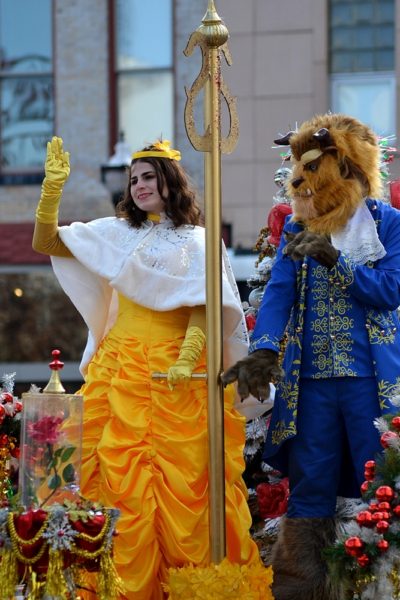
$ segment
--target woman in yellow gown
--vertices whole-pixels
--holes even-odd
[[[82,496],[120,509],[114,548],[114,561],[125,588],[124,597],[130,600],[162,600],[165,596],[162,584],[166,582],[168,568],[192,565],[206,566],[209,560],[207,444],[207,387],[203,379],[190,379],[193,372],[205,372],[205,290],[204,229],[198,226],[199,212],[185,174],[179,164],[180,154],[165,141],[156,143],[133,155],[125,197],[118,208],[117,216],[58,228],[57,214],[63,186],[69,175],[69,154],[63,150],[61,138],[54,138],[48,144],[42,195],[37,209],[33,248],[52,256],[53,268],[61,284],[87,322],[89,335],[81,366],[86,381],[80,392],[84,397],[84,413],[81,488]],[[244,420],[234,407],[234,390],[225,391],[225,448],[227,556],[233,563],[247,564],[259,561],[257,547],[248,534],[251,520],[246,500],[247,492],[241,476],[243,470]],[[223,272],[224,349],[227,363],[246,354],[246,340],[239,296],[227,262]],[[167,372],[167,380],[152,378],[154,372]]]

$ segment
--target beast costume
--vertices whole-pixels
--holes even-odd
[[[283,236],[254,328],[249,356],[231,367],[224,375],[225,384],[237,380],[240,395],[264,397],[271,381],[278,380],[272,419],[263,458],[289,476],[288,515],[282,519],[272,558],[274,581],[272,589],[275,600],[334,600],[338,591],[332,587],[321,550],[335,541],[335,508],[337,495],[360,496],[360,486],[364,479],[364,464],[381,450],[379,435],[373,424],[374,418],[393,410],[392,399],[400,394],[400,354],[399,321],[395,310],[400,304],[400,212],[381,201],[380,150],[377,137],[368,127],[352,117],[338,114],[317,115],[274,143],[289,146],[293,167],[287,190],[292,200],[293,216],[286,219]]]
[[[368,199],[361,210],[368,210],[374,220],[382,247],[361,249],[355,244],[353,257],[342,251],[336,265],[329,270],[310,257],[295,262],[281,252],[287,243],[282,241],[262,303],[252,338],[251,351],[263,348],[279,351],[281,341],[286,337],[286,349],[283,362],[285,377],[277,386],[271,423],[263,458],[286,474],[293,473],[288,517],[326,517],[334,514],[337,495],[359,496],[360,485],[364,480],[364,463],[380,450],[379,435],[373,425],[373,419],[383,413],[394,411],[391,399],[400,393],[400,337],[399,320],[395,310],[400,304],[400,212],[379,201]],[[325,389],[327,382],[332,389],[340,385],[340,397],[346,393],[346,386],[352,388],[343,405],[327,411]],[[303,394],[305,384],[311,389],[310,409],[315,414],[311,420],[301,410],[301,420],[307,419],[307,427],[298,427],[299,394]],[[298,233],[304,226],[289,220],[284,227],[285,233]],[[301,442],[303,437],[310,439],[320,433],[321,442],[309,449]],[[382,256],[376,260],[367,259],[368,253]],[[349,469],[349,463],[353,463],[355,469]],[[362,393],[361,384],[367,386]],[[307,478],[307,485],[301,480]]]

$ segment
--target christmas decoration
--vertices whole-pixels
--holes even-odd
[[[396,137],[397,136],[393,135],[388,136],[379,136],[378,141],[381,153],[380,168],[380,172],[382,179],[383,183],[384,199],[391,202],[391,196],[390,175],[389,166],[391,162],[393,162],[397,148],[392,145]]]
[[[287,502],[289,493],[288,484],[288,478],[284,478],[273,483],[267,482],[261,483],[257,486],[256,491],[258,499],[259,510],[260,516],[264,519],[274,519],[281,516],[287,512]]]
[[[400,598],[400,579],[398,575],[400,567],[400,445],[399,416],[387,415],[376,420],[375,424],[381,434],[382,454],[366,462],[365,469],[369,479],[361,486],[363,498],[367,503],[354,519],[344,526],[335,545],[327,550],[326,554],[332,578],[341,584],[344,597],[351,599],[368,600],[376,599],[383,600],[395,600]]]
[[[77,589],[81,586],[87,572],[97,572],[96,596],[102,600],[113,600],[122,592],[121,584],[112,562],[112,537],[119,512],[114,509],[106,509],[91,502],[82,500],[75,503],[65,502],[61,505],[56,503],[45,509],[33,509],[23,512],[13,512],[0,508],[0,579],[2,583],[0,591],[0,600],[8,600],[14,597],[15,589],[23,583],[31,598],[42,598],[46,595],[64,600],[76,598]]]
[[[262,450],[266,438],[271,410],[271,404],[266,406],[264,414],[246,423],[246,442],[244,452],[246,464],[244,479],[249,490],[249,505],[253,520],[252,532],[253,538],[258,545],[261,557],[266,565],[270,564],[271,550],[279,529],[280,518],[285,514],[287,506],[288,488],[287,479],[283,480],[279,473],[261,461]],[[286,186],[291,174],[291,169],[282,166],[275,171],[274,181],[279,189],[273,198],[273,206],[267,217],[267,225],[261,229],[254,248],[259,253],[255,265],[255,271],[247,280],[248,287],[251,289],[247,303],[244,303],[245,319],[250,337],[254,328],[259,307],[266,287],[268,283],[280,240],[285,219],[291,212],[290,201],[287,196]]]
[[[22,403],[18,398],[13,395],[15,377],[15,373],[3,375],[0,391],[0,506],[8,506],[17,493],[20,446],[20,437],[21,421]]]

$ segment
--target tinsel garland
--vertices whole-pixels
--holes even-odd
[[[233,564],[226,558],[220,564],[211,564],[207,567],[197,567],[192,565],[176,569],[169,569],[169,582],[163,586],[168,595],[169,600],[218,600],[273,600],[271,589],[272,579],[272,569],[264,567],[261,563],[246,565]]]

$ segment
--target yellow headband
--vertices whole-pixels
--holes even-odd
[[[181,153],[177,150],[170,148],[170,140],[165,140],[156,142],[152,145],[154,149],[143,151],[136,152],[131,155],[133,160],[141,158],[149,157],[162,158],[168,158],[172,160],[181,161]]]

